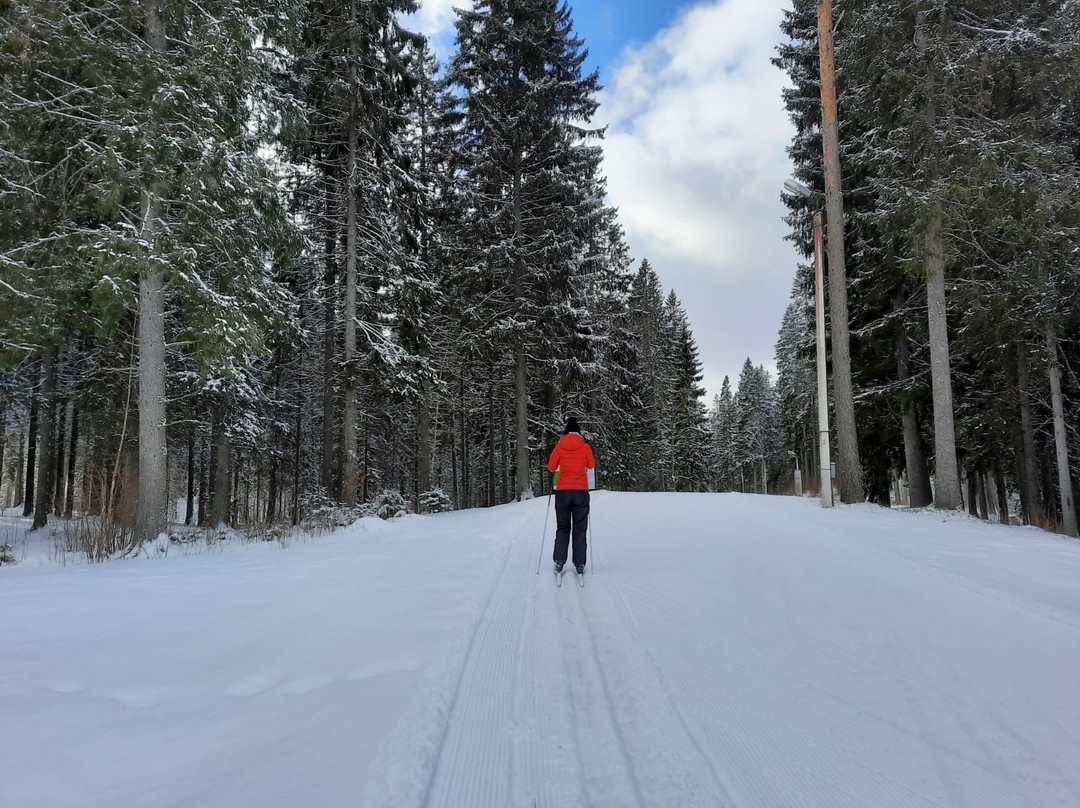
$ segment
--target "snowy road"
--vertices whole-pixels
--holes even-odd
[[[1011,589],[997,590],[984,579],[912,562],[920,547],[907,544],[907,557],[890,552],[866,530],[904,527],[887,513],[881,526],[862,513],[825,514],[809,509],[793,521],[791,508],[768,500],[713,498],[711,509],[687,497],[600,494],[594,523],[597,570],[585,589],[552,586],[546,556],[539,581],[529,581],[536,541],[513,544],[469,649],[425,804],[432,806],[1075,806],[1080,804],[1079,622],[1076,615],[1077,547],[1056,543],[1031,548],[1059,554],[1074,576],[1040,600],[1024,601]],[[957,522],[930,535],[947,542],[966,530],[985,537],[988,528]],[[969,548],[984,555],[994,549],[978,539]]]
[[[806,500],[729,495],[601,494],[594,495],[594,569],[585,588],[553,586],[547,541],[541,575],[535,574],[546,501],[408,521],[372,538],[328,541],[281,551],[70,569],[6,569],[0,577],[0,613],[13,617],[15,657],[0,658],[0,704],[18,705],[0,725],[0,804],[16,806],[361,806],[365,808],[480,808],[592,806],[670,808],[900,807],[1021,808],[1080,804],[1080,542],[932,514],[896,514],[867,507],[822,511]],[[84,604],[98,593],[120,623],[64,633],[71,586]],[[199,608],[162,617],[161,593],[183,588],[198,574]],[[144,745],[136,774],[108,763],[100,742],[120,733],[122,750]],[[183,642],[212,612],[218,616],[208,647],[191,650]],[[130,606],[157,593],[158,606],[140,618]],[[190,735],[162,734],[161,725],[179,716]],[[209,763],[185,747],[215,741]],[[178,755],[160,751],[163,739],[185,746]],[[279,613],[274,594],[284,588],[290,595]],[[118,654],[127,679],[111,666]]]

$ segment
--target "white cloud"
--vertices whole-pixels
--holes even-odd
[[[635,256],[649,257],[667,288],[675,288],[689,314],[700,349],[710,395],[719,391],[723,375],[732,375],[733,384],[746,357],[771,367],[775,338],[788,297],[796,259],[792,247],[782,239],[787,231],[778,192],[791,167],[784,149],[793,134],[779,96],[786,77],[769,62],[779,37],[782,0],[716,0],[692,7],[649,42],[625,49],[602,96],[598,122],[610,126],[604,153],[610,199],[617,206]]]
[[[454,8],[472,8],[472,0],[422,0],[419,10],[406,18],[406,24],[410,29],[426,35],[431,39],[435,52],[442,58],[449,52],[453,38]]]

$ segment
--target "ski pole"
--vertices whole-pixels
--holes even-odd
[[[551,491],[549,490],[548,504],[545,512],[545,516],[540,553],[536,574],[540,575],[540,567],[542,563],[544,545],[546,541],[546,527],[550,511],[551,497]]]

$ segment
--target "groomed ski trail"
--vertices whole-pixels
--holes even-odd
[[[654,688],[658,677],[644,657],[623,654],[619,642],[632,630],[618,591],[606,589],[607,579],[586,570],[589,585],[565,587],[553,585],[549,557],[543,557],[540,576],[535,575],[535,552],[542,528],[542,514],[529,520],[516,539],[473,636],[434,771],[423,802],[424,808],[489,806],[629,808],[633,806],[719,807],[731,804],[663,692]],[[591,524],[595,540],[602,545],[609,541],[600,518]]]
[[[627,495],[594,494],[592,533],[597,569],[586,587],[557,588],[551,579],[549,549],[534,574],[543,514],[537,504],[515,539],[473,636],[423,804],[427,808],[585,808],[745,808],[877,806],[884,808],[1065,806],[1080,804],[1080,782],[1067,761],[1078,747],[1074,710],[1061,722],[1053,718],[1072,701],[1064,681],[1036,694],[987,671],[963,641],[969,621],[988,622],[1037,666],[1062,674],[1051,642],[1040,641],[1041,629],[1062,630],[1061,619],[1036,604],[1019,604],[979,583],[941,575],[841,531],[817,510],[806,510],[807,524],[792,524],[790,513],[771,514],[764,499],[750,522],[733,518],[673,531],[668,520],[680,503],[679,495],[644,495],[656,509],[617,508]],[[1027,737],[1035,738],[1059,737],[1065,746],[1055,748]],[[1067,621],[1067,631],[1080,641],[1080,626]],[[730,499],[716,499],[719,517]]]
[[[593,497],[589,583],[556,588],[551,578],[552,524],[536,574],[546,500],[393,521],[367,520],[321,541],[280,548],[257,542],[210,553],[69,567],[24,565],[0,570],[0,612],[9,616],[0,663],[0,805],[24,808],[289,808],[307,804],[333,808],[1074,808],[1080,804],[1080,543],[1032,529],[989,525],[956,513],[899,513],[866,505],[823,510],[811,499],[734,495],[597,493]]]

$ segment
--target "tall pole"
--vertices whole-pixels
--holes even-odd
[[[819,212],[814,218],[815,276],[816,348],[818,413],[821,505],[824,508],[832,508],[833,504],[830,455],[831,455],[828,417],[828,399],[825,348],[825,329],[824,316],[822,218]]]
[[[832,0],[819,0],[817,8],[820,67],[820,91],[822,103],[822,119],[825,195],[828,233],[829,282],[834,393],[838,436],[838,465],[841,500],[848,503],[864,500],[861,465],[859,459],[852,387],[845,268],[842,188],[839,155],[838,116],[835,84]]]

